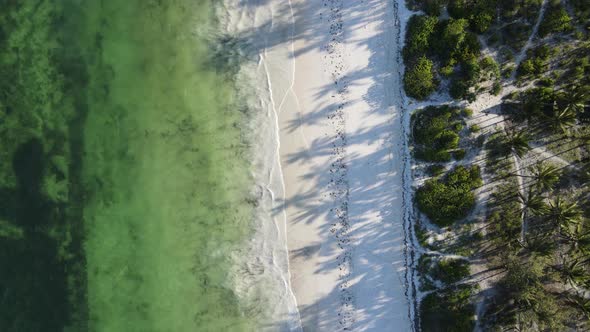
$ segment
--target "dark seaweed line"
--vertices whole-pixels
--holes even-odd
[[[398,96],[398,105],[401,113],[400,120],[401,125],[403,166],[402,169],[402,186],[403,190],[402,201],[403,217],[404,239],[405,282],[405,294],[409,304],[408,313],[408,317],[412,323],[412,331],[420,331],[419,317],[416,313],[418,310],[416,278],[416,252],[414,246],[414,228],[413,193],[411,189],[412,182],[411,165],[408,142],[409,134],[406,124],[409,119],[409,113],[406,107],[405,95],[403,89],[402,79],[403,75],[402,47],[403,39],[398,0],[392,0],[395,20],[397,44],[396,58],[399,65],[397,72],[399,85]]]

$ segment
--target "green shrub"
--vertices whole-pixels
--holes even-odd
[[[436,35],[432,43],[433,45],[433,52],[440,58],[441,62],[446,64],[451,63],[450,60],[456,59],[456,54],[460,53],[462,48],[464,45],[468,31],[466,30],[468,26],[468,21],[464,19],[452,19],[440,22]]]
[[[470,125],[470,130],[472,133],[476,133],[480,131],[481,129],[479,125],[475,124],[471,126]]]
[[[435,16],[439,16],[442,8],[445,4],[447,2],[444,0],[424,0],[423,10],[429,15]]]
[[[459,149],[454,151],[453,151],[452,155],[455,160],[461,160],[465,157],[466,153],[467,152],[463,149]]]
[[[535,73],[535,67],[534,63],[532,59],[530,59],[523,61],[520,65],[518,71],[518,75],[521,76],[527,76]]]
[[[547,9],[539,28],[538,32],[541,37],[544,37],[552,33],[560,33],[569,32],[573,30],[571,19],[564,8],[559,4],[555,6],[551,6]]]
[[[439,164],[435,164],[435,165],[429,165],[426,171],[428,175],[433,176],[438,176],[444,173],[445,169],[445,166]]]
[[[482,69],[477,59],[476,58],[472,58],[467,61],[462,62],[460,65],[460,70],[453,75],[449,92],[454,99],[464,99],[470,101],[470,102],[475,100],[475,94],[471,88],[475,86],[481,77]]]
[[[454,66],[449,64],[450,65],[448,65],[441,67],[439,71],[441,75],[442,75],[446,77],[450,77],[453,73],[455,69],[455,67]]]
[[[438,261],[434,268],[432,269],[431,273],[432,277],[439,280],[447,285],[458,282],[466,278],[470,275],[469,263],[467,261],[458,259],[443,259]]]
[[[424,185],[417,190],[416,197],[418,208],[429,217],[432,222],[440,226],[449,226],[454,222],[465,217],[473,207],[475,203],[475,197],[472,190],[481,185],[481,179],[479,167],[475,166],[468,168],[459,165],[442,179],[435,179],[427,181]]]
[[[447,8],[450,16],[456,19],[467,19],[472,30],[480,34],[486,32],[489,28],[494,19],[496,6],[495,0],[491,1],[454,0],[450,0]]]
[[[473,110],[469,108],[464,108],[462,112],[463,116],[467,117],[471,117],[473,114]]]
[[[433,72],[433,62],[422,55],[415,64],[409,66],[404,74],[404,87],[407,95],[418,100],[423,100],[436,90],[438,84],[435,80]]]
[[[457,148],[459,143],[459,137],[458,132],[462,129],[463,125],[460,116],[459,108],[454,108],[447,106],[441,107],[428,107],[415,113],[413,119],[412,134],[415,147],[415,157],[422,160],[439,162],[451,160],[451,155],[449,151]]]
[[[475,324],[474,319],[475,307],[470,303],[470,299],[473,293],[473,286],[463,285],[431,293],[424,297],[420,305],[420,320],[421,330],[425,331],[442,332],[459,332],[472,331]]]
[[[543,45],[527,52],[527,59],[521,63],[518,69],[518,77],[529,76],[537,76],[543,73],[547,70],[548,62],[550,58],[551,54],[551,50],[547,45]]]
[[[492,94],[497,96],[498,95],[500,94],[502,90],[502,86],[500,82],[499,81],[495,81],[493,84],[491,91]]]
[[[555,85],[555,81],[553,78],[549,77],[543,77],[536,83],[540,86],[545,87],[552,87]]]
[[[485,33],[489,28],[492,22],[493,18],[491,14],[489,13],[481,13],[474,15],[470,22],[473,29],[474,30],[478,33]]]
[[[490,77],[495,78],[499,78],[500,76],[500,69],[498,64],[493,58],[488,56],[488,57],[483,58],[481,61],[481,67],[482,71],[488,73]]]
[[[470,8],[469,2],[465,0],[450,0],[447,8],[450,15],[454,18],[464,18],[468,16]]]
[[[502,72],[502,77],[505,78],[509,78],[511,76],[515,69],[515,66],[513,65],[507,65],[509,66],[505,66]]]
[[[438,20],[435,16],[415,15],[410,18],[408,23],[405,44],[403,51],[404,60],[408,61],[413,58],[420,56],[425,55],[429,48],[430,44],[430,39],[435,30]]]
[[[461,131],[464,127],[464,124],[460,122],[457,122],[453,124],[452,128],[455,133],[457,133]]]
[[[447,162],[451,160],[451,155],[449,151],[443,150],[438,150],[430,148],[422,148],[415,151],[414,158],[427,161],[438,162]]]
[[[538,326],[538,331],[564,331],[568,330],[565,326],[570,318],[564,308],[560,308],[559,298],[545,288],[543,279],[547,279],[546,267],[548,262],[540,257],[532,257],[528,261],[514,255],[507,255],[503,262],[506,272],[498,283],[498,291],[496,300],[490,309],[499,314],[500,320],[496,319],[494,324],[513,325],[515,321],[519,321],[522,326]]]

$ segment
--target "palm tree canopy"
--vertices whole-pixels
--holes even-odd
[[[576,123],[577,117],[577,109],[572,104],[568,103],[561,102],[556,99],[551,107],[544,113],[546,118],[549,122],[549,126],[553,129],[560,132],[565,133],[571,127]]]
[[[561,197],[559,196],[549,203],[548,216],[553,219],[556,224],[562,227],[568,226],[572,223],[578,223],[582,215],[582,211],[576,202],[570,202],[566,201]]]
[[[541,163],[532,167],[531,171],[534,176],[536,181],[535,185],[540,191],[544,191],[552,188],[559,180],[561,174],[558,168],[554,166]]]
[[[508,149],[519,157],[524,156],[531,148],[529,144],[530,138],[528,134],[524,132],[518,132],[508,136],[505,142]]]
[[[546,198],[532,190],[534,188],[529,188],[527,196],[521,193],[518,193],[519,199],[523,206],[523,208],[529,211],[534,215],[542,215],[547,211],[548,207],[544,200]]]
[[[587,284],[589,276],[580,260],[576,260],[578,259],[574,259],[570,261],[563,261],[562,265],[559,269],[561,274],[565,281],[572,283],[570,284],[582,285]]]

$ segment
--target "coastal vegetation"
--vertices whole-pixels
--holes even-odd
[[[474,309],[470,301],[473,294],[473,288],[465,285],[454,287],[450,287],[444,290],[431,293],[425,296],[420,305],[421,328],[425,331],[452,331],[456,332],[463,331],[472,331],[475,326],[473,314]]]
[[[413,114],[412,119],[412,135],[414,143],[413,147],[415,157],[421,160],[433,162],[443,162],[450,161],[453,153],[459,152],[459,132],[463,129],[464,125],[460,109],[447,106],[439,107],[428,107]]]
[[[482,330],[556,331],[589,329],[590,321],[587,295],[590,290],[589,228],[590,206],[587,171],[590,163],[590,48],[589,40],[590,6],[582,1],[530,0],[514,1],[408,0],[409,7],[424,12],[409,19],[403,58],[408,67],[419,55],[431,60],[437,88],[429,95],[416,97],[406,84],[407,96],[426,101],[426,106],[413,114],[411,145],[416,159],[414,175],[420,183],[415,193],[416,208],[422,213],[414,225],[423,251],[417,267],[421,282],[420,321],[422,329],[437,331],[471,331],[475,325]],[[460,285],[470,290],[469,295],[452,297],[454,313],[441,306]],[[463,323],[476,316],[471,325],[456,325],[446,319],[460,312],[465,313]],[[441,263],[453,267],[463,274],[441,273]],[[454,110],[469,107],[474,112],[461,118]],[[465,153],[462,159],[454,156],[453,151],[460,148]],[[465,175],[476,168],[479,176],[475,178]],[[452,179],[464,179],[458,187]],[[454,130],[455,123],[460,123],[460,130]],[[444,43],[449,48],[436,47]]]
[[[462,166],[458,166],[441,178],[428,180],[424,185],[417,190],[416,195],[416,201],[419,209],[428,216],[431,221],[440,226],[449,226],[454,222],[465,217],[473,207],[475,203],[475,197],[472,191],[481,184],[480,170],[476,165],[469,168]]]

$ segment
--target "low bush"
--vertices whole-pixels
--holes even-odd
[[[416,197],[417,206],[432,222],[442,227],[448,226],[466,216],[475,204],[475,196],[472,191],[482,183],[479,167],[475,166],[468,168],[459,165],[442,179],[432,179],[428,181],[421,187],[417,190]]]
[[[495,81],[493,84],[491,91],[492,94],[496,96],[500,94],[502,90],[502,86],[500,82],[499,81]]]
[[[404,60],[407,62],[416,57],[425,55],[429,49],[431,37],[435,31],[438,20],[435,16],[415,15],[410,18],[407,26],[407,30],[405,44],[403,51]]]
[[[426,98],[436,90],[438,83],[435,79],[434,75],[433,62],[424,56],[422,56],[413,64],[408,67],[404,74],[404,87],[407,95],[418,100],[422,100]]]
[[[421,330],[425,331],[442,332],[455,332],[472,331],[474,327],[474,306],[470,303],[470,299],[473,293],[473,286],[462,285],[461,286],[449,288],[445,290],[431,293],[426,296],[420,304],[420,316]]]
[[[461,160],[465,157],[466,153],[467,152],[463,149],[459,149],[452,152],[452,155],[455,160]]]
[[[545,45],[543,45],[527,52],[527,56],[526,60],[522,62],[518,68],[518,73],[517,71],[519,77],[527,76],[531,76],[536,77],[540,75],[546,71],[548,66],[548,61],[551,55],[551,51],[549,47]]]
[[[504,184],[499,186],[497,190],[492,195],[492,201],[490,205],[490,212],[487,218],[487,223],[494,226],[489,230],[494,241],[502,251],[511,251],[518,247],[516,241],[520,233],[521,221],[521,213],[519,204],[516,199],[510,199],[517,196],[518,190],[515,184]]]
[[[559,299],[545,289],[543,282],[548,276],[546,269],[547,262],[544,258],[536,256],[528,261],[513,255],[504,258],[505,273],[498,283],[496,298],[489,311],[496,313],[497,317],[492,321],[496,327],[507,326],[514,326],[515,322],[523,326],[538,326],[538,331],[566,331],[565,322],[570,319],[565,308],[561,308]]]
[[[507,45],[511,47],[514,50],[519,50],[523,48],[526,43],[528,37],[532,31],[532,25],[517,21],[516,22],[509,24],[502,28],[503,41],[504,39]]]
[[[426,170],[427,174],[431,176],[438,176],[444,173],[445,169],[445,166],[438,164],[434,164],[436,165],[430,165]]]
[[[482,69],[477,59],[474,57],[461,63],[458,71],[456,71],[451,80],[450,95],[455,99],[465,99],[471,102],[475,100],[475,94],[471,88],[476,86],[482,75]]]
[[[466,278],[470,275],[470,270],[468,261],[457,259],[442,259],[435,265],[431,272],[432,277],[439,280],[447,285],[455,283],[460,281]]]
[[[458,148],[459,138],[458,132],[462,129],[463,125],[461,118],[461,114],[460,109],[446,106],[440,107],[428,107],[417,112],[413,118],[413,122],[412,131],[415,149],[415,157],[427,161],[449,161],[451,157],[450,151]]]
[[[544,77],[538,80],[537,85],[544,87],[548,87],[549,88],[554,86],[555,85],[555,81],[553,78],[549,77]]]
[[[573,30],[572,21],[567,12],[559,2],[557,5],[552,5],[547,9],[539,28],[538,32],[541,37],[544,37],[552,33],[560,33],[569,32]]]

